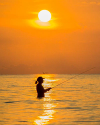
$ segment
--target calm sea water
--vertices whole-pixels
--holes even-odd
[[[34,83],[39,74],[37,75],[1,75],[0,78],[0,125],[100,125],[100,75],[81,75],[74,78],[68,81],[65,80],[67,80],[74,76],[75,75],[71,75],[45,74],[41,76],[45,77],[45,78],[43,86],[46,88],[49,87],[54,87],[54,88],[45,94],[45,98],[39,99],[37,99],[36,86]],[[58,84],[60,84],[61,85],[55,86]],[[59,83],[65,82],[62,84]]]

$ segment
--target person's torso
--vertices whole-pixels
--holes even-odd
[[[38,83],[37,88],[38,97],[44,97],[44,89],[42,85],[40,83],[39,85]]]

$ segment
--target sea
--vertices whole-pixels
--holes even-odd
[[[82,75],[74,74],[33,74],[29,75],[0,75],[0,125],[100,125],[100,74],[80,74]],[[44,88],[52,87],[52,89],[46,93],[45,92],[45,97],[40,99],[37,98],[36,86],[35,82],[39,76],[41,76],[45,78],[43,84]]]

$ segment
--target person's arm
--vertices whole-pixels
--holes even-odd
[[[44,92],[46,92],[50,90],[52,88],[47,88],[49,89],[44,89]]]

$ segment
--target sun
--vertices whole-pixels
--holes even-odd
[[[47,10],[41,10],[38,14],[38,16],[39,20],[43,22],[47,22],[51,20],[51,13]]]

